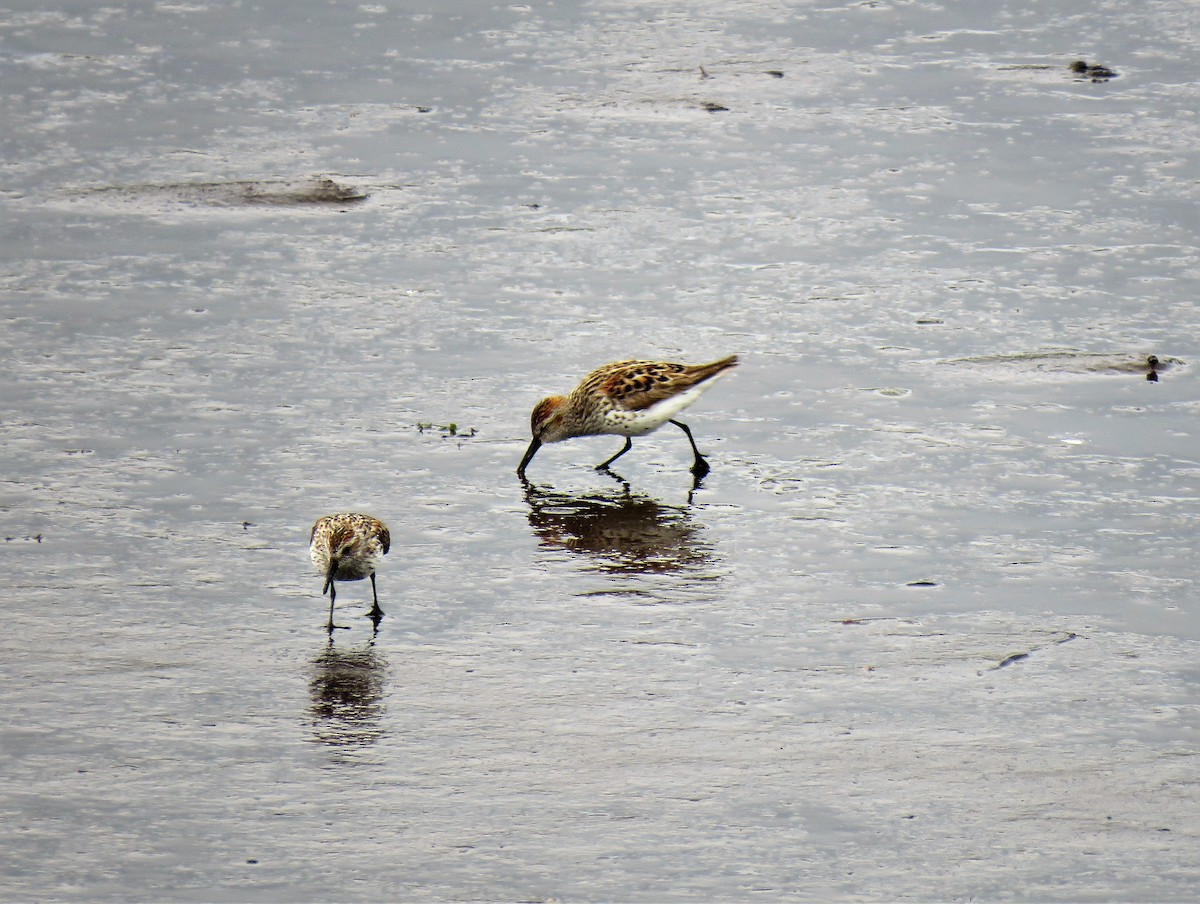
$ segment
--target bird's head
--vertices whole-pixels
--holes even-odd
[[[531,414],[531,431],[533,438],[543,443],[556,442],[566,438],[564,418],[566,400],[564,396],[550,396],[540,401],[534,408]]]
[[[562,396],[550,396],[540,401],[532,411],[530,421],[532,440],[517,470],[518,476],[524,479],[526,467],[532,459],[542,444],[561,441],[569,435],[564,419],[566,398]]]
[[[337,573],[342,559],[351,552],[357,540],[354,531],[348,527],[334,532],[329,539],[329,554],[326,572],[326,581],[322,591],[323,594],[327,592]]]

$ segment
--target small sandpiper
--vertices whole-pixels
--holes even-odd
[[[669,422],[681,428],[687,436],[694,455],[692,471],[698,482],[711,468],[697,448],[690,430],[684,423],[672,418],[690,405],[715,382],[715,378],[737,365],[738,357],[733,355],[710,363],[697,365],[652,361],[623,361],[606,365],[589,373],[568,396],[549,396],[536,405],[531,416],[532,440],[517,469],[518,476],[524,481],[526,468],[542,444],[562,441],[576,436],[603,435],[625,436],[625,443],[621,450],[597,466],[597,470],[604,470],[632,447],[631,437],[645,435]]]
[[[333,614],[336,594],[335,581],[355,581],[370,577],[373,597],[373,607],[369,614],[376,626],[384,613],[379,605],[376,589],[376,571],[390,548],[390,532],[386,525],[372,517],[357,513],[338,513],[319,518],[313,525],[310,537],[310,556],[315,569],[325,580],[322,593],[329,592],[330,604],[328,629],[331,634],[335,628]]]

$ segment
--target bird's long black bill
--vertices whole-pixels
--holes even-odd
[[[518,477],[524,479],[526,467],[533,458],[540,447],[542,443],[537,437],[533,438],[516,471]]]
[[[327,573],[325,583],[322,590],[322,595],[328,593],[334,581],[334,576],[338,568],[338,564],[336,560],[331,560]]]

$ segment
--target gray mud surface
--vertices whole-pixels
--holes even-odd
[[[1,9],[0,543],[7,621],[0,643],[0,898],[11,901],[830,901],[1195,901],[1200,894],[1200,554],[1198,245],[1200,24],[1190,3],[691,3],[676,7],[609,0],[547,4],[162,3],[129,7],[58,1]],[[713,472],[694,487],[686,438],[672,428],[638,440],[613,477],[592,470],[621,440],[579,439],[541,450],[524,486],[515,478],[533,404],[606,361],[646,357],[700,362],[736,352],[744,362],[685,415]],[[318,515],[360,509],[390,524],[393,548],[377,581],[385,619],[372,631],[368,583],[342,585],[333,639],[305,543]],[[1074,60],[1111,67],[1113,78],[1072,73]]]

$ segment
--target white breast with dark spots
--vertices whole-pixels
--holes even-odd
[[[334,576],[336,581],[352,581],[365,579],[377,571],[382,562],[383,556],[382,546],[377,539],[359,540],[339,557],[338,568]],[[317,543],[310,550],[310,557],[317,573],[323,575],[327,573],[330,560],[330,551],[325,544]]]

